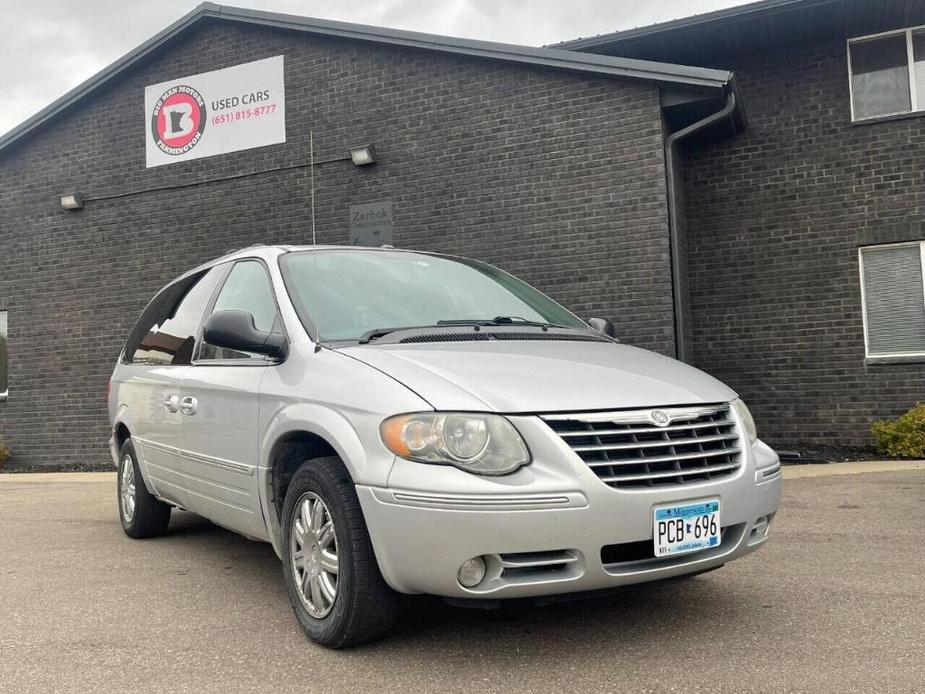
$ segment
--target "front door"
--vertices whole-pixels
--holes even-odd
[[[257,470],[259,455],[259,394],[260,384],[268,368],[273,368],[274,362],[264,356],[215,347],[200,339],[195,360],[181,383],[179,408],[182,416],[181,438],[184,472],[189,481],[188,492],[195,496],[195,510],[219,524],[242,533],[264,539],[268,538],[259,502]],[[236,263],[229,273],[209,313],[226,310],[244,311],[251,314],[258,329],[267,331],[280,328],[277,306],[267,270],[260,261],[247,259]]]

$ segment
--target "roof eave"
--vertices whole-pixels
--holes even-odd
[[[223,6],[205,1],[193,10],[11,130],[0,136],[0,152],[72,106],[95,89],[103,85],[194,24],[207,17],[353,39],[505,61],[587,74],[686,85],[695,88],[726,91],[732,75],[727,71],[600,55],[553,48],[538,48],[405,31]]]
[[[312,33],[436,51],[545,66],[554,68],[655,81],[667,81],[711,88],[722,88],[728,81],[730,75],[728,71],[608,56],[577,54],[573,51],[551,48],[533,47],[399,30],[231,7],[221,6],[218,15],[224,18],[279,28],[307,31]]]
[[[681,31],[702,25],[741,19],[748,16],[770,14],[813,5],[827,5],[840,0],[761,0],[755,2],[659,23],[600,35],[569,40],[547,45],[552,49],[581,51],[640,38],[647,38],[676,31]]]

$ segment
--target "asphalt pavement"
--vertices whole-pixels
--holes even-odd
[[[695,579],[634,587],[604,598],[542,607],[517,604],[499,614],[452,608],[435,599],[414,599],[391,639],[349,651],[331,652],[306,641],[290,612],[279,562],[269,545],[251,542],[188,513],[175,513],[167,537],[137,542],[124,536],[118,523],[114,473],[0,475],[0,692],[210,691],[335,692],[718,692],[925,692],[925,468],[860,473],[833,465],[792,469],[769,543],[759,552]]]

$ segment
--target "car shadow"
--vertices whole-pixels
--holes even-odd
[[[702,633],[719,612],[727,613],[736,607],[719,587],[723,579],[714,575],[641,584],[600,593],[577,596],[549,604],[541,604],[529,599],[504,601],[494,610],[473,609],[447,604],[441,599],[425,596],[410,599],[403,617],[393,637],[396,641],[431,643],[435,640],[466,640],[489,653],[493,652],[493,644],[513,639],[517,642],[544,637],[562,638],[576,646],[583,641],[633,642],[636,647],[658,640],[658,632],[667,627],[680,638]]]
[[[636,653],[663,643],[666,628],[678,639],[708,639],[721,633],[722,619],[745,620],[762,618],[761,605],[747,599],[729,584],[734,584],[722,570],[699,576],[641,584],[542,605],[530,600],[502,601],[499,608],[490,610],[460,607],[431,596],[411,596],[405,599],[403,613],[392,633],[382,641],[353,649],[349,652],[366,654],[374,660],[413,648],[464,653],[466,658],[482,658],[495,663],[503,652],[503,662],[524,658],[527,665],[540,656],[559,657],[561,648],[591,657],[604,641],[609,652],[622,648]],[[253,542],[190,512],[176,512],[162,541],[187,543],[195,546],[194,554],[210,561],[246,562],[249,574],[279,596],[281,610],[289,611],[280,563],[269,544]],[[292,638],[303,638],[293,621]]]
[[[215,524],[206,518],[187,511],[174,509],[167,532],[162,536],[166,538],[173,537],[220,536],[229,535],[233,538],[246,540],[246,538]]]

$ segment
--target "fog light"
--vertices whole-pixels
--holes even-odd
[[[486,568],[484,560],[480,556],[469,559],[460,566],[458,573],[458,580],[461,585],[468,588],[478,585],[484,579]]]

